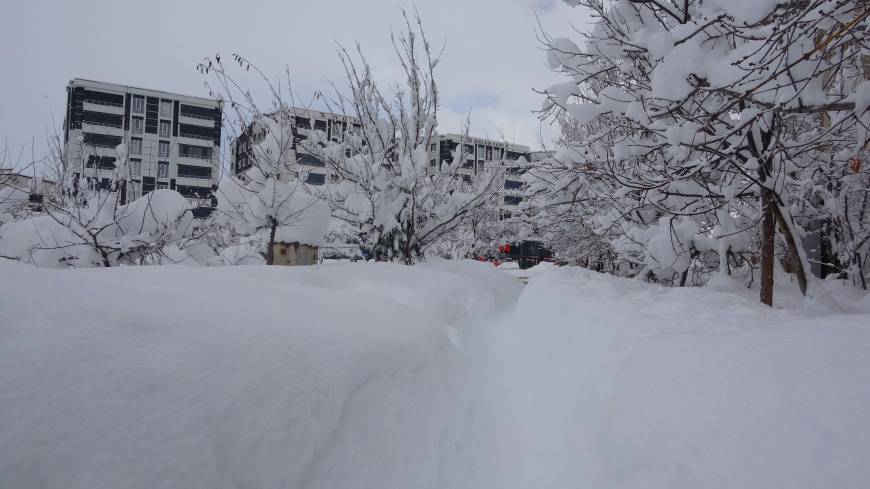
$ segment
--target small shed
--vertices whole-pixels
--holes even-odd
[[[284,242],[276,242],[273,247],[273,260],[274,265],[290,266],[309,265],[313,265],[318,263],[318,247],[314,245],[304,244],[297,242],[288,243]]]

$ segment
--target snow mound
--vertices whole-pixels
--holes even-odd
[[[309,267],[137,267],[95,270],[48,270],[0,260],[0,403],[0,488],[126,488],[349,487],[394,488],[435,487],[441,465],[462,433],[452,428],[462,355],[451,339],[451,330],[514,301],[519,288],[509,276],[468,263],[436,264],[411,268],[386,264],[345,264]]]

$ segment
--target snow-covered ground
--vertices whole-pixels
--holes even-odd
[[[258,488],[265,487],[310,488],[771,488],[870,487],[870,315],[855,312],[868,301],[855,293],[847,314],[834,314],[815,306],[802,310],[768,309],[721,281],[711,288],[670,289],[569,268],[540,267],[531,271],[528,285],[484,262],[443,262],[413,267],[384,264],[345,263],[295,268],[254,266],[206,268],[177,266],[81,270],[46,270],[0,260],[0,487],[24,488]]]

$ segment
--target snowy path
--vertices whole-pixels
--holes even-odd
[[[870,486],[870,416],[870,314],[815,317],[767,308],[733,293],[694,288],[670,289],[577,270],[559,270],[533,277],[511,314],[482,339],[479,359],[483,380],[476,414],[477,448],[470,450],[467,484],[448,487],[553,488],[579,487],[610,488],[858,488]]]
[[[154,267],[107,270],[46,270],[0,261],[0,464],[1,488],[466,488],[857,488],[870,486],[870,417],[870,315],[808,315],[768,309],[733,293],[702,289],[670,289],[569,269],[533,274],[527,286],[486,264],[448,262],[411,268],[384,264],[347,264],[303,268],[239,267],[216,268]]]

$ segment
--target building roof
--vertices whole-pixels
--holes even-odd
[[[109,90],[115,90],[122,89],[126,91],[130,89],[143,92],[149,92],[157,96],[166,95],[175,98],[183,97],[184,98],[198,101],[212,105],[217,104],[222,104],[221,100],[214,98],[209,98],[184,94],[162,90],[158,90],[117,83],[99,81],[81,78],[73,78],[69,84],[70,86],[83,85],[99,87]]]

